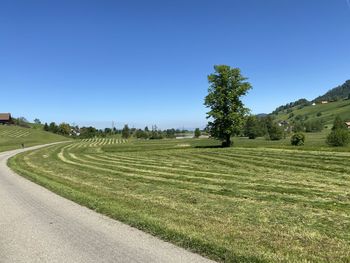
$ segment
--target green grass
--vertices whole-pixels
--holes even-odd
[[[307,149],[291,148],[279,149],[272,142],[256,141],[259,147],[245,147],[250,142],[241,138],[235,140],[237,146],[232,148],[217,148],[218,143],[213,140],[199,139],[181,140],[141,141],[136,140],[122,143],[106,143],[101,140],[95,142],[87,141],[52,146],[18,155],[9,160],[9,164],[15,171],[27,178],[67,198],[114,218],[213,259],[226,262],[350,262],[350,153],[346,152],[312,151]]]
[[[334,119],[338,114],[342,119],[346,120],[350,120],[350,100],[339,100],[341,101],[331,102],[327,104],[317,104],[314,106],[310,105],[298,110],[298,107],[294,107],[292,112],[294,113],[294,117],[298,115],[304,116],[308,116],[308,120],[322,119],[326,125],[330,125],[333,123]],[[277,120],[287,120],[290,113],[285,110],[277,115]],[[316,114],[320,112],[322,115],[318,117]]]
[[[65,137],[61,136],[34,128],[24,128],[16,126],[12,126],[0,125],[0,152],[15,149],[21,148],[22,143],[27,147],[36,145],[49,143],[67,140],[69,140]]]
[[[292,146],[290,142],[290,135],[285,138],[281,140],[275,141],[271,141],[261,137],[253,140],[249,139],[246,137],[239,137],[233,139],[235,146],[240,147],[254,147],[252,148],[259,147],[270,148],[287,149],[302,150],[325,151],[345,151],[350,152],[350,144],[346,147],[331,147],[326,144],[326,139],[329,133],[330,133],[330,129],[325,129],[321,132],[313,133],[304,133],[306,137],[305,146]]]

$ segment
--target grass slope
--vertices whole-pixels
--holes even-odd
[[[10,126],[0,125],[0,152],[14,149],[21,148],[22,142],[25,146],[25,147],[54,142],[63,141],[68,139],[62,136],[40,130],[41,129],[28,128],[24,128],[16,126]]]
[[[339,100],[341,101],[331,102],[327,104],[317,104],[314,106],[310,105],[303,108],[299,110],[297,106],[292,109],[292,113],[294,114],[294,118],[299,115],[304,116],[308,116],[308,120],[320,119],[324,120],[325,124],[331,125],[337,115],[339,115],[345,120],[350,120],[350,100]],[[276,116],[277,120],[288,120],[289,112],[288,114],[286,109]],[[322,115],[318,117],[316,114],[321,113]]]
[[[97,211],[214,259],[227,262],[350,262],[350,181],[349,152],[336,152],[265,148],[250,148],[236,147],[223,149],[215,147],[218,142],[207,140],[116,141],[97,139],[52,146],[18,155],[9,160],[9,164],[17,172],[59,194]],[[243,144],[247,141],[238,140],[237,144]]]

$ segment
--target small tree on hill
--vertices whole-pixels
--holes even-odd
[[[43,126],[44,131],[49,131],[49,127],[47,123],[45,121],[44,128]]]
[[[339,129],[331,132],[327,137],[327,141],[326,141],[328,145],[337,147],[338,146],[344,146],[348,145],[350,140],[349,133],[347,130]]]
[[[125,124],[122,130],[122,138],[129,138],[130,136],[130,130],[127,124]]]
[[[342,129],[346,129],[347,127],[343,119],[338,115],[337,115],[334,121],[332,129],[333,131],[335,130]]]
[[[34,121],[35,124],[41,124],[41,121],[37,118],[35,118]]]
[[[340,116],[337,116],[334,121],[334,122],[331,133],[328,135],[326,141],[328,145],[333,146],[344,146],[348,145],[350,141],[350,137],[349,132],[346,126],[344,121],[342,120]]]
[[[250,83],[246,82],[246,78],[242,76],[239,68],[232,68],[226,65],[216,65],[214,68],[214,73],[209,75],[208,78],[209,85],[208,94],[205,98],[205,106],[211,109],[207,114],[207,116],[210,120],[208,124],[209,132],[211,136],[222,141],[222,146],[227,147],[231,146],[231,136],[239,134],[243,125],[244,117],[249,111],[244,105],[240,98],[245,95],[251,87]]]
[[[62,123],[58,126],[57,130],[57,134],[58,132],[59,134],[67,136],[70,135],[71,129],[70,125],[66,123]]]
[[[58,129],[58,127],[55,122],[51,122],[49,125],[49,131],[53,133],[57,133]]]
[[[199,128],[196,128],[194,132],[194,136],[195,138],[199,138],[201,136],[201,132]]]

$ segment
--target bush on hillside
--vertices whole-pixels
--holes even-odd
[[[305,135],[302,133],[300,132],[298,132],[294,134],[293,135],[291,138],[291,144],[295,146],[300,146],[304,145],[305,141]]]
[[[336,115],[336,117],[333,124],[332,130],[345,129],[346,131],[347,127],[343,119],[338,115],[337,117]]]
[[[337,130],[333,130],[327,137],[327,143],[328,145],[337,147],[340,146],[344,146],[348,145],[350,141],[350,137],[349,133],[350,132],[345,129],[335,129]]]

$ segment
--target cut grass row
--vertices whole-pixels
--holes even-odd
[[[102,138],[94,137],[96,138],[91,138],[79,140],[74,144],[74,148],[89,147],[94,147],[106,145],[119,144],[123,144],[128,142],[128,140],[119,138]]]
[[[75,144],[58,145],[18,155],[9,161],[10,166],[17,172],[63,196],[95,210],[219,261],[232,262],[350,262],[350,169],[347,165],[350,158],[350,153],[342,152],[299,151],[295,150],[259,148],[203,148],[209,140],[174,141],[134,141],[127,144],[90,144],[96,147],[79,147]]]
[[[29,131],[21,130],[17,130],[13,131],[9,130],[4,130],[0,131],[0,136],[6,136],[10,137],[15,138],[25,137],[29,135],[30,133]]]

